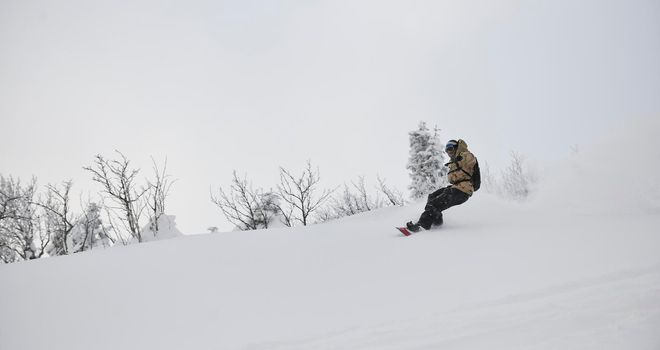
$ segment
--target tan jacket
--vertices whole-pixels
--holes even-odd
[[[472,184],[470,180],[473,173],[476,162],[476,159],[472,153],[468,151],[466,142],[462,140],[458,140],[458,146],[455,157],[447,164],[449,168],[448,179],[451,184],[451,187],[455,188],[469,195],[472,195],[474,191]]]

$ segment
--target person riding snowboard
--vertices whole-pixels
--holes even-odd
[[[450,162],[444,165],[449,167],[448,178],[451,185],[440,189],[430,194],[427,201],[424,212],[421,215],[417,223],[408,222],[406,225],[409,231],[416,232],[423,228],[427,230],[434,226],[440,226],[443,222],[443,211],[453,206],[462,204],[467,201],[479,186],[480,181],[480,177],[477,160],[473,154],[468,150],[466,142],[460,139],[458,141],[454,140],[450,140],[446,145],[445,150],[450,158]]]

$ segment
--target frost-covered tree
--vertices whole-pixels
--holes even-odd
[[[83,213],[70,233],[68,239],[67,245],[71,252],[80,252],[99,248],[103,248],[111,246],[111,241],[107,234],[107,229],[103,224],[101,207],[93,202],[89,202]]]
[[[339,192],[329,200],[327,205],[320,209],[318,215],[320,221],[324,222],[373,210],[389,206],[403,206],[405,202],[403,195],[399,190],[389,188],[381,177],[377,177],[379,185],[373,187],[373,191],[370,191],[363,176],[359,176],[356,181],[351,181],[350,185],[345,183],[343,187],[343,191]]]
[[[424,197],[435,190],[447,184],[446,176],[448,171],[445,165],[445,157],[443,151],[443,145],[439,137],[439,131],[437,128],[433,130],[428,129],[425,122],[420,122],[418,129],[409,133],[410,147],[409,159],[407,168],[410,172],[410,176],[412,181],[409,187],[412,199],[416,200]]]
[[[239,229],[244,231],[268,228],[278,214],[279,210],[278,196],[272,192],[264,192],[262,188],[254,189],[251,182],[247,180],[246,176],[239,178],[234,170],[231,185],[227,194],[221,187],[216,195],[211,192],[211,201],[219,207],[227,219]]]
[[[20,179],[6,178],[0,175],[0,209],[2,213],[0,220],[0,259],[4,262],[13,262],[23,260],[37,259],[45,255],[47,247],[51,244],[52,222],[48,218],[45,212],[36,203],[35,198],[37,189],[36,178],[25,185],[21,184]]]

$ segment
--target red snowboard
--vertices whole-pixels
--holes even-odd
[[[396,227],[402,234],[406,236],[410,236],[412,234],[407,228],[403,227]]]

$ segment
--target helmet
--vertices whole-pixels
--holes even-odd
[[[445,151],[454,151],[456,150],[458,146],[458,142],[455,140],[449,140],[451,141],[447,142],[445,149]]]

